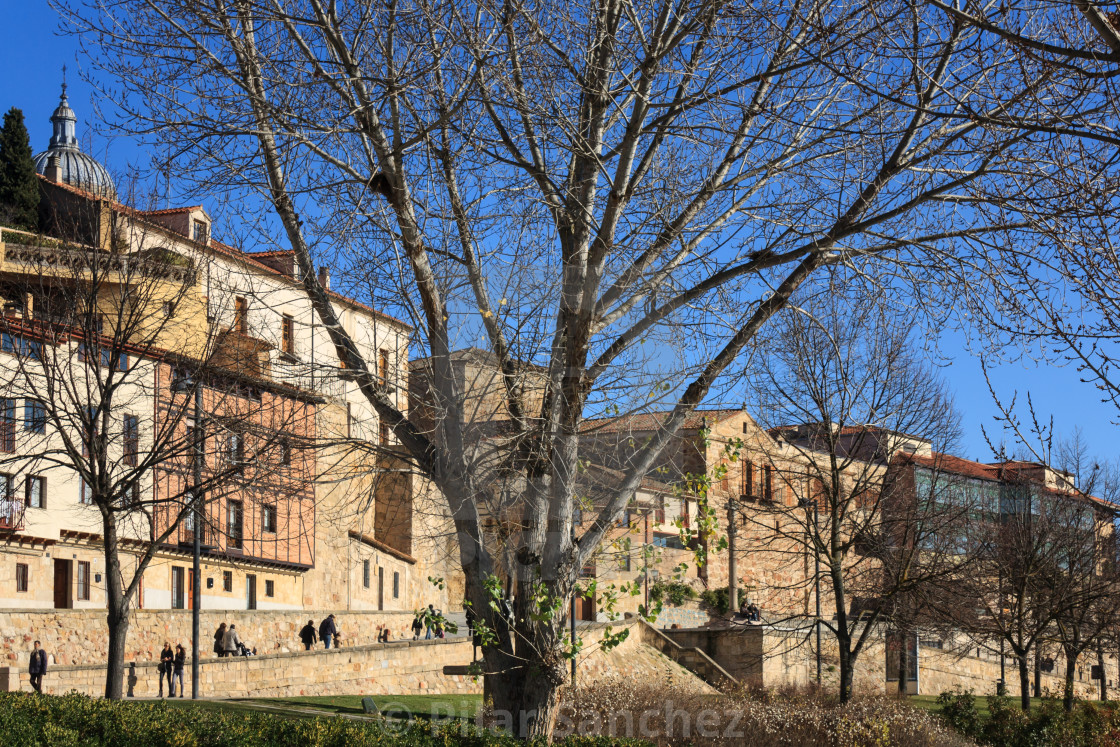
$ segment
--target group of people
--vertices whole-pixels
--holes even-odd
[[[425,639],[439,638],[441,639],[445,637],[442,610],[436,610],[432,604],[429,604],[427,610],[416,614],[411,625],[411,629],[413,633],[413,640],[419,640],[421,631],[426,630]]]
[[[748,622],[761,622],[761,612],[759,607],[752,602],[744,602],[740,607],[738,617],[743,618]]]
[[[184,697],[183,675],[186,658],[185,648],[178,643],[173,651],[169,642],[166,642],[160,655],[159,670],[159,697],[164,698],[163,687],[165,676],[168,683],[168,697],[175,697],[175,682],[178,682],[180,698]]]
[[[228,625],[223,621],[214,634],[214,652],[220,658],[232,656],[248,656],[257,654],[256,648],[251,648],[241,640],[234,623]]]
[[[313,620],[308,620],[307,624],[299,631],[299,636],[304,645],[306,650],[311,650],[312,646],[319,640],[323,642],[326,649],[339,647],[341,637],[333,613],[320,622],[317,631]]]

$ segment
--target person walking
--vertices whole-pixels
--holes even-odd
[[[166,678],[168,685],[169,694],[173,696],[172,678],[173,674],[174,653],[169,642],[166,642],[161,652],[158,671],[159,673],[159,697],[164,697],[163,692],[163,687],[164,679]]]
[[[337,633],[337,629],[333,614],[331,614],[322,621],[319,627],[319,638],[324,643],[325,649],[330,649],[332,645],[332,640]]]
[[[225,656],[224,643],[224,639],[227,628],[227,624],[223,621],[214,634],[214,653],[220,658]]]
[[[235,628],[235,624],[230,624],[223,637],[222,646],[224,653],[226,657],[237,655],[240,649],[241,641]]]
[[[175,688],[174,684],[177,679],[179,686],[179,698],[184,698],[184,685],[183,681],[186,656],[185,650],[182,644],[177,644],[173,664],[173,676],[169,696],[174,698]]]
[[[435,625],[435,620],[436,612],[433,605],[429,603],[425,621],[426,627],[425,639],[432,639]]]
[[[418,640],[424,627],[421,613],[417,612],[414,617],[411,627],[413,634],[413,640]]]
[[[311,650],[312,646],[317,640],[316,630],[314,625],[313,620],[308,620],[307,625],[302,628],[299,633],[299,636],[305,647],[305,650]]]
[[[40,641],[36,640],[33,644],[34,647],[30,657],[29,666],[29,670],[31,685],[37,693],[42,694],[42,680],[47,671],[47,656],[45,652],[41,647]]]

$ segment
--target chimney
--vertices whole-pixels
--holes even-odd
[[[318,280],[321,286],[326,290],[330,291],[330,275],[329,268],[325,266],[320,266],[318,269]]]
[[[50,181],[56,183],[62,183],[60,160],[59,154],[53,154],[48,157],[48,162],[43,175]]]

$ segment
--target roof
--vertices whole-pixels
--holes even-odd
[[[145,215],[165,215],[191,212],[204,209],[202,205],[198,205],[196,206],[190,206],[169,208],[157,210],[151,210],[139,211]]]
[[[55,182],[39,174],[39,178],[51,186],[58,187],[90,200],[106,200],[114,210],[142,219],[153,215],[198,209],[202,206],[184,208],[172,208],[161,211],[144,211],[129,207],[112,199],[102,197],[90,192],[66,183]],[[255,254],[273,254],[247,252],[225,244],[211,238],[205,245],[194,242],[197,246],[201,246],[240,260],[271,275],[282,278],[293,284],[301,283],[276,268],[254,258]],[[365,310],[377,317],[400,326],[411,332],[414,328],[405,322],[356,300],[333,291],[326,291],[330,298]],[[156,226],[163,230],[170,231],[167,227],[157,223]],[[174,234],[184,240],[191,241],[188,237]],[[276,254],[293,250],[279,250]]]
[[[386,544],[370,535],[359,532],[355,530],[349,530],[348,535],[351,538],[410,564],[415,565],[418,561],[413,557]]]
[[[497,356],[493,351],[472,346],[452,351],[448,355],[450,361],[454,363],[464,363],[477,365],[483,367],[498,368]],[[548,367],[530,363],[516,358],[512,360],[519,370],[531,370],[546,371]],[[428,364],[432,356],[413,358],[409,363],[410,367],[420,368]]]
[[[617,416],[609,418],[585,419],[581,425],[582,432],[607,433],[653,431],[661,428],[670,415],[672,411],[660,411]],[[719,409],[701,410],[697,409],[688,414],[680,427],[680,430],[698,429],[707,424],[717,423],[745,412],[740,409]]]

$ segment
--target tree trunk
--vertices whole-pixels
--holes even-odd
[[[1065,650],[1066,661],[1063,694],[1063,707],[1066,712],[1072,712],[1074,700],[1074,673],[1078,656],[1078,652],[1068,649]]]
[[[1098,645],[1096,650],[1098,666],[1100,675],[1099,684],[1100,694],[1099,699],[1103,702],[1108,700],[1107,683],[1105,665],[1105,661],[1102,647]]]
[[[124,594],[118,549],[115,522],[111,514],[104,517],[103,526],[104,530],[105,580],[108,635],[108,649],[105,690],[105,698],[117,700],[123,698],[125,673],[125,650],[130,620],[128,602]]]
[[[900,645],[899,656],[898,679],[898,689],[899,695],[904,696],[908,694],[908,635],[906,629],[900,629],[899,634]]]
[[[560,690],[567,680],[567,661],[557,651],[547,657],[527,656],[531,660],[512,662],[514,668],[487,675],[486,680],[487,691],[493,700],[493,710],[497,727],[507,730],[521,739],[529,740],[536,738],[550,740],[558,712]]]
[[[842,632],[838,634],[837,638],[839,653],[839,673],[840,677],[839,688],[839,699],[841,703],[847,703],[851,699],[853,687],[855,658],[851,651],[851,638],[843,627],[838,627]]]
[[[1041,696],[1041,648],[1036,645],[1034,659],[1033,682],[1033,696],[1037,698]]]
[[[1017,656],[1020,682],[1021,706],[1024,713],[1029,713],[1031,705],[1030,676],[1028,658],[1028,654],[1024,653]]]

